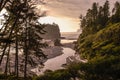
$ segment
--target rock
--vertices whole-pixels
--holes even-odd
[[[61,34],[60,36],[60,30],[58,25],[54,23],[52,24],[42,24],[45,26],[44,30],[46,31],[45,34],[42,34],[41,37],[46,40],[53,40],[60,39]]]

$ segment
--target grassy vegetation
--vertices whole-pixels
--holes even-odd
[[[109,25],[103,29],[100,30],[96,33],[92,35],[91,34],[82,38],[80,37],[78,40],[77,44],[78,51],[82,57],[88,59],[88,62],[86,63],[73,63],[65,69],[58,70],[54,71],[47,70],[44,75],[42,75],[30,78],[27,78],[27,80],[76,80],[77,77],[80,80],[120,80],[120,74],[119,76],[120,70],[120,35],[120,23],[115,23],[111,25]],[[13,75],[11,75],[7,76],[3,74],[0,75],[0,80],[16,80],[17,77]],[[17,80],[23,80],[25,79],[21,77],[17,79]]]
[[[71,63],[71,65],[70,65],[66,67],[68,68],[54,71],[47,70],[44,74],[44,75],[37,76],[30,78],[25,79],[28,80],[76,80],[76,78],[80,80],[120,80],[120,14],[120,3],[116,1],[115,8],[114,12],[111,17],[109,14],[109,1],[106,0],[105,4],[102,6],[98,7],[96,2],[95,4],[94,2],[92,9],[89,9],[85,17],[84,16],[81,22],[82,26],[81,27],[83,30],[82,34],[79,37],[75,47],[76,52],[79,53],[82,58],[85,58],[89,61],[86,63]],[[12,75],[7,76],[3,74],[0,75],[0,80],[16,80],[16,76]],[[25,78],[18,78],[18,80],[22,80]]]
[[[32,80],[32,77],[28,77],[25,79],[23,78],[25,77],[19,77],[18,79],[18,77],[14,75],[10,75],[0,74],[0,80],[28,80]]]
[[[110,25],[99,31],[95,34],[91,35],[89,35],[81,39],[81,37],[78,41],[78,45],[77,45],[79,49],[78,49],[80,54],[81,54],[82,57],[89,59],[96,57],[96,55],[102,55],[100,56],[109,55],[120,55],[120,41],[119,43],[120,39],[120,32],[119,34],[120,30],[120,23],[117,23]]]

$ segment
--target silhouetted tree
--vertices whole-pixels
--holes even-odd
[[[99,6],[99,4],[97,3],[93,3],[92,8],[87,10],[87,12],[85,16],[81,18],[81,28],[83,29],[84,35],[92,34],[97,32],[99,30],[103,28],[104,28],[104,27],[108,22],[110,17],[109,6],[109,1],[107,0],[103,6]]]
[[[93,3],[92,10],[93,22],[93,23],[96,27],[97,24],[97,20],[96,22],[98,15],[98,3]]]
[[[35,51],[34,55],[40,58],[41,57],[45,57],[45,56],[40,48],[45,46],[45,44],[43,43],[41,43],[42,38],[39,35],[44,33],[43,26],[38,22],[38,18],[42,16],[40,15],[44,15],[43,14],[39,15],[35,13],[35,7],[31,2],[31,0],[10,0],[6,6],[3,8],[6,8],[8,15],[5,15],[6,19],[6,21],[1,30],[0,31],[1,35],[0,38],[2,50],[2,54],[0,58],[0,66],[5,54],[11,51],[6,48],[11,47],[8,45],[12,45],[15,44],[15,74],[17,77],[18,79],[19,73],[19,60],[18,56],[20,48],[21,50],[22,48],[25,56],[24,63],[25,61],[24,68],[24,76],[26,79],[27,75],[27,67],[28,57],[31,52],[30,51],[30,50]],[[9,62],[8,63],[9,59],[10,52],[7,56],[7,58],[5,72],[7,75],[7,69]]]
[[[112,17],[112,21],[110,21],[114,23],[115,22],[120,22],[120,3],[118,2],[116,2],[113,9],[113,11],[112,15],[113,13]]]
[[[106,0],[105,4],[103,6],[103,19],[102,26],[105,26],[106,25],[108,21],[110,16],[109,7],[109,2],[110,1]]]

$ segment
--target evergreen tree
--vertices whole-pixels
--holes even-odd
[[[101,6],[100,5],[99,9],[97,21],[98,21],[98,26],[99,24],[102,28],[101,24],[102,26],[103,14],[103,7]]]
[[[120,22],[120,3],[118,2],[116,2],[113,9],[112,22]]]
[[[105,26],[107,23],[109,19],[110,14],[109,9],[109,2],[110,1],[106,0],[105,4],[103,6],[103,17],[102,26]]]
[[[44,33],[43,26],[38,22],[38,18],[42,16],[35,13],[35,7],[32,3],[31,0],[10,0],[6,6],[5,7],[8,13],[9,14],[4,16],[6,16],[6,21],[2,28],[0,32],[1,33],[1,37],[0,38],[2,50],[2,54],[0,58],[0,66],[5,54],[8,54],[7,57],[5,72],[7,75],[8,67],[7,69],[9,62],[9,57],[11,54],[9,53],[10,51],[9,45],[11,45],[15,44],[15,74],[18,78],[19,74],[19,59],[18,54],[19,56],[19,50],[22,49],[24,53],[25,58],[24,61],[25,62],[24,67],[24,76],[26,79],[27,75],[27,67],[29,54],[31,54],[31,52],[30,50],[35,51],[35,53],[32,53],[34,55],[40,58],[41,57],[45,57],[45,56],[42,52],[41,47],[43,47],[45,46],[44,43],[41,43],[42,38],[39,35]]]
[[[105,26],[108,22],[110,17],[109,6],[109,1],[107,0],[103,6],[99,6],[99,4],[97,3],[93,3],[92,8],[87,10],[87,12],[85,16],[80,19],[82,19],[81,22],[81,27],[83,30],[84,35],[93,34],[100,30],[101,29],[105,27]]]
[[[96,26],[97,25],[97,21],[98,11],[98,3],[93,3],[92,10],[93,21],[93,25]]]

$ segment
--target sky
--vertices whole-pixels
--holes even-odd
[[[42,23],[50,23],[52,24],[53,22],[59,25],[60,31],[63,32],[76,32],[79,28],[80,30],[80,22],[79,18],[80,14],[81,14],[85,15],[86,11],[87,11],[87,9],[91,8],[93,2],[97,2],[101,5],[103,5],[103,4],[106,0],[44,0],[44,3],[46,3],[41,6],[40,2],[38,1],[40,0],[37,0],[37,4],[38,4],[37,6],[40,11],[45,11],[47,12],[47,16],[45,17],[40,18],[39,21]],[[113,5],[116,1],[120,1],[120,0],[108,0],[110,2],[110,6],[113,7]]]

